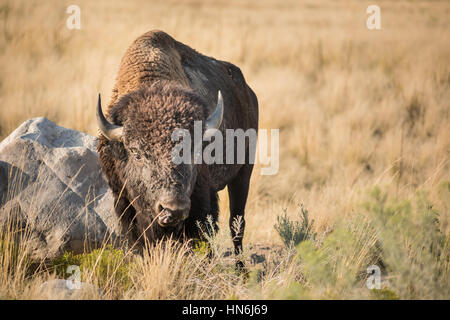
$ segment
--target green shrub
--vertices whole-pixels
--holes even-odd
[[[298,259],[301,266],[302,273],[307,282],[307,285],[328,298],[337,298],[351,295],[351,291],[355,288],[360,287],[364,287],[364,277],[367,267],[373,264],[378,258],[373,231],[370,230],[369,225],[358,219],[352,221],[345,221],[338,224],[331,233],[324,237],[323,241],[319,245],[310,240],[300,243],[297,247]]]
[[[106,288],[115,286],[124,289],[128,289],[131,284],[128,273],[131,262],[126,258],[124,252],[118,249],[114,249],[110,244],[108,246],[94,250],[89,253],[74,255],[70,252],[67,252],[62,256],[53,261],[53,266],[57,275],[66,278],[71,275],[66,273],[68,265],[76,265],[80,267],[81,275],[81,281],[94,282],[101,288]]]
[[[275,288],[271,295],[275,298],[324,298],[341,299],[345,298],[394,299],[450,299],[450,258],[450,236],[444,233],[439,213],[433,207],[424,192],[418,192],[413,201],[393,199],[378,188],[371,191],[368,201],[363,204],[361,212],[337,223],[333,227],[333,231],[325,235],[321,241],[314,241],[315,237],[303,231],[308,222],[305,217],[302,224],[293,222],[284,215],[278,218],[278,223],[275,227],[287,246],[297,242],[296,268],[300,270],[302,281],[292,280],[283,286],[283,290]],[[372,265],[377,265],[381,271],[381,287],[373,290],[367,289],[366,282],[369,276],[367,268]]]
[[[200,257],[206,256],[210,256],[211,254],[211,248],[209,242],[205,241],[206,240],[194,239],[193,242],[193,252],[197,255],[202,256]]]
[[[315,239],[316,234],[312,231],[314,220],[309,221],[308,212],[301,204],[300,208],[301,216],[300,215],[301,222],[297,221],[292,221],[287,215],[286,209],[282,215],[277,217],[277,223],[273,226],[278,233],[286,247],[290,248],[298,245],[300,242],[311,239]]]
[[[71,265],[81,266],[81,255],[75,255],[74,256],[72,252],[66,252],[60,257],[58,257],[52,261],[52,268],[59,277],[67,278],[71,275],[66,273],[67,268]]]
[[[439,215],[428,200],[426,194],[418,191],[414,202],[403,200],[389,200],[387,194],[382,193],[379,188],[372,190],[371,200],[365,204],[365,208],[371,219],[376,229],[383,254],[383,260],[386,265],[386,271],[389,276],[389,286],[403,299],[429,299],[450,298],[449,255],[449,236],[444,234],[441,230]]]

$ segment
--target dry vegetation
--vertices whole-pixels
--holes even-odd
[[[85,280],[99,284],[104,290],[106,298],[349,298],[450,298],[449,254],[450,144],[450,3],[446,1],[376,1],[381,7],[382,31],[368,31],[365,25],[367,1],[136,1],[123,2],[99,1],[77,1],[81,9],[81,31],[65,28],[67,1],[1,1],[0,9],[0,138],[4,138],[24,120],[37,116],[44,116],[63,126],[96,135],[94,108],[98,91],[108,100],[122,54],[136,37],[150,29],[161,29],[201,52],[238,65],[260,100],[260,128],[280,128],[280,170],[276,176],[260,176],[256,166],[247,209],[245,245],[282,245],[274,226],[284,208],[291,219],[298,219],[299,203],[308,209],[317,237],[300,243],[297,257],[289,250],[268,264],[258,273],[252,269],[249,281],[235,274],[221,254],[206,260],[199,249],[193,256],[181,254],[183,250],[160,246],[151,254],[124,260],[126,285],[116,279],[111,270],[100,276],[94,272]],[[2,255],[0,263],[0,297],[19,298],[40,298],[39,284],[56,274],[27,275],[24,269],[25,259],[12,258],[24,250],[8,248],[9,255]],[[364,287],[365,268],[381,259],[389,276],[385,282],[385,290],[375,294]],[[227,195],[221,193],[221,239],[227,239],[220,252],[229,244],[227,225]],[[85,268],[95,271],[96,265]]]

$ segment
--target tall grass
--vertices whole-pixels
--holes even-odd
[[[12,218],[8,228],[2,228],[0,248],[0,298],[5,299],[65,298],[88,299],[305,299],[450,299],[450,236],[445,232],[441,214],[433,206],[424,192],[418,193],[413,200],[398,199],[375,187],[363,203],[356,206],[357,214],[331,225],[329,230],[301,238],[295,245],[296,250],[292,251],[292,235],[305,228],[290,228],[291,232],[279,232],[287,245],[274,256],[266,256],[262,264],[254,264],[250,258],[252,249],[246,249],[242,258],[247,264],[248,275],[235,269],[235,258],[231,255],[227,229],[207,237],[208,245],[168,240],[147,244],[141,253],[120,246],[116,249],[106,243],[99,249],[76,255],[69,252],[50,261],[38,261],[30,259],[27,235]],[[79,266],[82,291],[55,290],[48,285],[55,279],[69,279],[68,266]],[[374,265],[381,270],[380,288],[367,288],[368,268]],[[297,221],[292,221],[280,212],[278,221],[286,228],[308,224],[303,216]],[[447,185],[444,192],[450,193]]]

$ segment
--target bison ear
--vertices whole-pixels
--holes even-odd
[[[110,123],[104,116],[102,111],[101,102],[101,98],[100,93],[98,97],[98,102],[96,112],[97,123],[100,130],[101,134],[105,136],[108,140],[113,141],[121,141],[122,139],[123,130],[123,126],[118,126]]]
[[[221,92],[219,89],[218,94],[218,99],[215,111],[213,113],[206,121],[205,128],[205,130],[214,129],[218,129],[222,123],[224,111],[224,104]]]

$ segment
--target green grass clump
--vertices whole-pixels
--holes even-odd
[[[290,248],[296,246],[301,242],[307,240],[315,238],[316,234],[312,231],[314,220],[309,221],[308,212],[301,204],[300,210],[301,216],[300,215],[301,222],[291,220],[287,215],[286,209],[282,215],[277,217],[277,222],[274,227],[277,232],[282,240],[286,247]]]
[[[81,281],[84,281],[95,284],[107,291],[113,288],[125,290],[129,288],[131,284],[129,277],[130,259],[127,259],[123,251],[119,249],[114,249],[110,244],[105,247],[97,249],[89,253],[74,255],[70,252],[67,252],[62,256],[53,261],[53,267],[56,274],[67,279],[71,275],[66,272],[67,268],[71,265],[75,265],[80,267],[81,277]]]
[[[194,239],[193,242],[193,250],[194,254],[201,256],[199,257],[207,256],[211,256],[212,252],[211,251],[211,247],[209,243],[207,241],[198,239]]]
[[[444,233],[441,216],[433,207],[424,192],[418,192],[413,200],[395,199],[377,188],[370,193],[369,199],[363,204],[359,213],[334,225],[332,231],[321,236],[319,241],[315,241],[315,237],[305,235],[306,218],[302,224],[292,222],[284,215],[275,227],[287,246],[296,239],[298,243],[294,270],[300,271],[302,281],[292,280],[283,286],[283,290],[278,289],[271,294],[278,299],[291,298],[362,299],[450,299],[450,249],[450,236]],[[379,266],[381,273],[380,288],[370,289],[366,286],[366,282],[371,274],[367,268],[373,265]]]
[[[445,235],[441,224],[440,215],[428,200],[426,194],[418,191],[414,201],[404,200],[391,201],[386,194],[382,193],[378,188],[372,191],[371,200],[365,204],[365,208],[371,219],[377,231],[378,237],[382,252],[383,260],[386,265],[386,273],[389,277],[389,286],[403,299],[450,299],[450,284],[449,235]]]
[[[312,288],[325,298],[339,298],[345,296],[351,296],[353,289],[359,287],[363,287],[363,281],[366,268],[374,263],[377,259],[375,240],[372,234],[364,233],[370,230],[368,225],[360,221],[356,222],[346,222],[338,224],[331,233],[324,237],[320,244],[310,240],[304,241],[297,246],[297,257],[304,277],[308,286]]]
[[[381,289],[375,289],[371,290],[371,296],[373,299],[380,300],[398,300],[399,298],[395,292],[389,289],[385,288]]]

